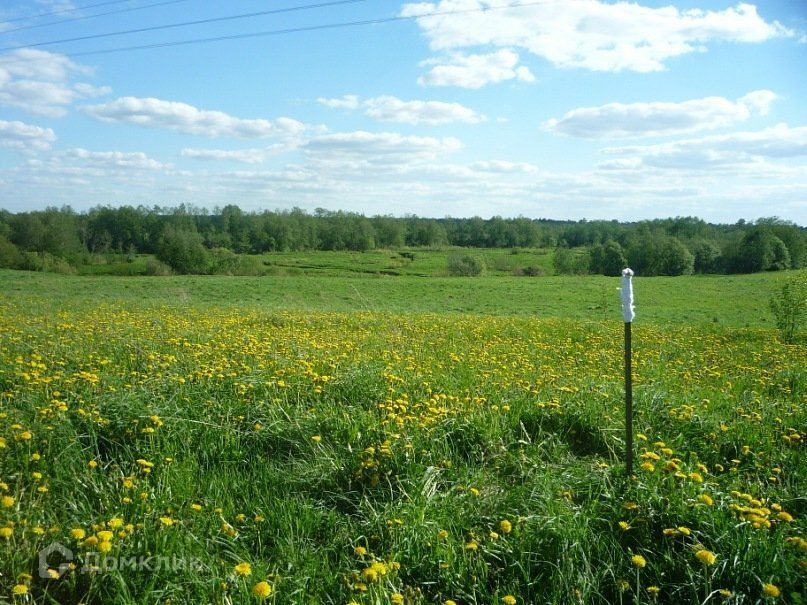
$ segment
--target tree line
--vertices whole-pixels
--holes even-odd
[[[414,247],[522,248],[553,247],[556,273],[598,273],[615,276],[628,264],[640,275],[678,275],[694,273],[743,273],[804,267],[807,262],[807,231],[798,225],[775,218],[716,225],[691,216],[626,223],[614,221],[564,221],[522,218],[441,218],[366,216],[357,213],[319,209],[311,213],[298,209],[275,211],[245,212],[233,204],[211,212],[183,204],[175,208],[99,207],[80,213],[66,207],[15,213],[0,210],[0,267],[41,270],[67,268],[91,262],[101,254],[151,254],[178,273],[225,272],[239,262],[240,255],[309,250],[343,250],[360,251]]]

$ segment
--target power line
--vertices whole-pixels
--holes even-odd
[[[154,7],[189,1],[190,0],[167,0],[164,1],[146,5],[121,9],[99,13],[88,15],[84,15],[52,22],[18,27],[11,29],[0,31],[0,34],[7,34],[18,31],[51,26],[71,22],[105,16],[129,12],[146,9]]]
[[[69,53],[69,57],[78,57],[138,50],[170,47],[240,39],[244,39],[332,29],[406,21],[429,17],[465,14],[517,8],[546,4],[547,0],[540,0],[528,2],[518,2],[509,5],[439,12],[425,13],[417,15],[402,15],[391,17],[316,25],[249,33],[192,39],[123,47],[110,48],[74,53]],[[9,48],[1,51],[15,50],[15,48]],[[10,61],[6,63],[19,62],[17,61]],[[22,46],[17,48],[26,48]]]
[[[10,19],[0,21],[0,23],[9,23],[27,20],[31,19],[75,12],[81,10],[115,4],[120,4],[131,0],[109,0],[109,1],[67,9],[63,9],[59,10]]]
[[[188,26],[199,25],[232,20],[242,19],[273,14],[278,14],[348,4],[352,4],[367,1],[365,0],[332,0],[327,2],[269,10],[219,17],[169,24],[146,27],[77,37],[10,47],[0,48],[0,52],[37,47],[123,35],[127,34],[148,32]]]

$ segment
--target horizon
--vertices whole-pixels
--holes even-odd
[[[695,216],[715,225],[773,217],[807,225],[807,84],[798,66],[807,63],[807,11],[784,0],[753,4],[714,0],[608,2],[601,0],[437,0],[422,3],[345,0],[317,3],[287,0],[269,9],[257,0],[240,0],[225,6],[182,0],[153,6],[140,0],[100,9],[68,0],[8,1],[0,13],[0,207],[16,213],[68,205],[80,212],[97,206],[154,205],[154,199],[206,208],[234,204],[246,211],[325,210],[426,218],[515,217],[563,221],[636,221]],[[176,46],[122,50],[128,47],[167,44]]]
[[[218,216],[228,206],[235,206],[245,214],[256,215],[267,213],[288,213],[299,210],[310,216],[314,216],[317,211],[357,214],[368,219],[378,218],[440,220],[466,220],[479,218],[486,222],[498,217],[505,221],[523,219],[533,221],[558,223],[605,222],[616,222],[620,224],[632,224],[644,222],[672,221],[686,219],[698,220],[710,225],[720,226],[751,225],[764,224],[763,221],[777,221],[791,224],[801,229],[807,229],[807,225],[777,216],[759,216],[753,219],[741,217],[732,222],[711,221],[695,215],[657,216],[652,218],[631,220],[607,219],[598,219],[585,217],[565,219],[554,218],[545,216],[501,215],[490,215],[454,216],[450,215],[436,216],[419,215],[410,213],[401,214],[389,213],[365,213],[336,208],[315,208],[310,210],[294,206],[286,208],[256,208],[247,210],[234,203],[210,209],[188,204],[190,216]],[[126,207],[156,213],[161,216],[167,216],[181,208],[184,204],[173,206],[150,205],[144,204],[139,205],[123,204],[118,205],[101,204],[80,210],[68,205],[59,207],[51,205],[32,209],[26,209],[15,211],[0,206],[0,212],[8,212],[14,214],[52,210],[62,211],[68,209],[78,215],[85,215],[101,209],[116,209]]]

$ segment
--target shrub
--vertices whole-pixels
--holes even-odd
[[[622,248],[619,243],[613,240],[609,240],[603,244],[595,246],[590,250],[590,268],[592,273],[596,273],[611,276],[620,276],[623,268],[627,267],[627,261],[624,255]]]
[[[20,250],[4,236],[0,236],[0,267],[4,268],[17,269],[23,268],[24,261],[24,257]]]
[[[165,228],[158,244],[157,253],[157,258],[167,264],[175,271],[182,274],[203,274],[208,272],[210,265],[210,254],[203,244],[203,237],[196,231],[176,229],[169,225]]]
[[[539,266],[527,266],[525,267],[519,267],[513,270],[513,274],[516,276],[526,276],[531,277],[542,276],[546,274],[543,268]]]
[[[472,277],[484,274],[486,267],[484,260],[479,257],[467,254],[460,255],[451,255],[448,259],[448,271],[451,276],[465,276]]]
[[[780,290],[771,297],[770,306],[775,318],[776,324],[784,342],[790,343],[794,342],[796,336],[807,316],[807,275],[801,275],[788,279]]]
[[[154,276],[168,276],[172,274],[171,267],[155,258],[150,258],[146,260],[144,271],[145,275]]]

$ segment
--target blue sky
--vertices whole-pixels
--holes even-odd
[[[515,216],[630,220],[685,214],[723,223],[774,215],[807,225],[807,5],[800,0],[735,3],[708,0],[619,2],[592,0],[432,0],[427,2],[294,0],[173,1],[129,0],[88,8],[98,0],[5,1],[0,9],[0,99],[0,207],[16,211],[68,204],[80,210],[99,205],[187,203],[210,209],[230,203],[252,210],[298,207],[354,210],[368,214],[440,216]],[[392,22],[99,54],[108,49],[405,16]],[[254,12],[306,6],[310,8],[231,20],[46,45],[40,43]]]

